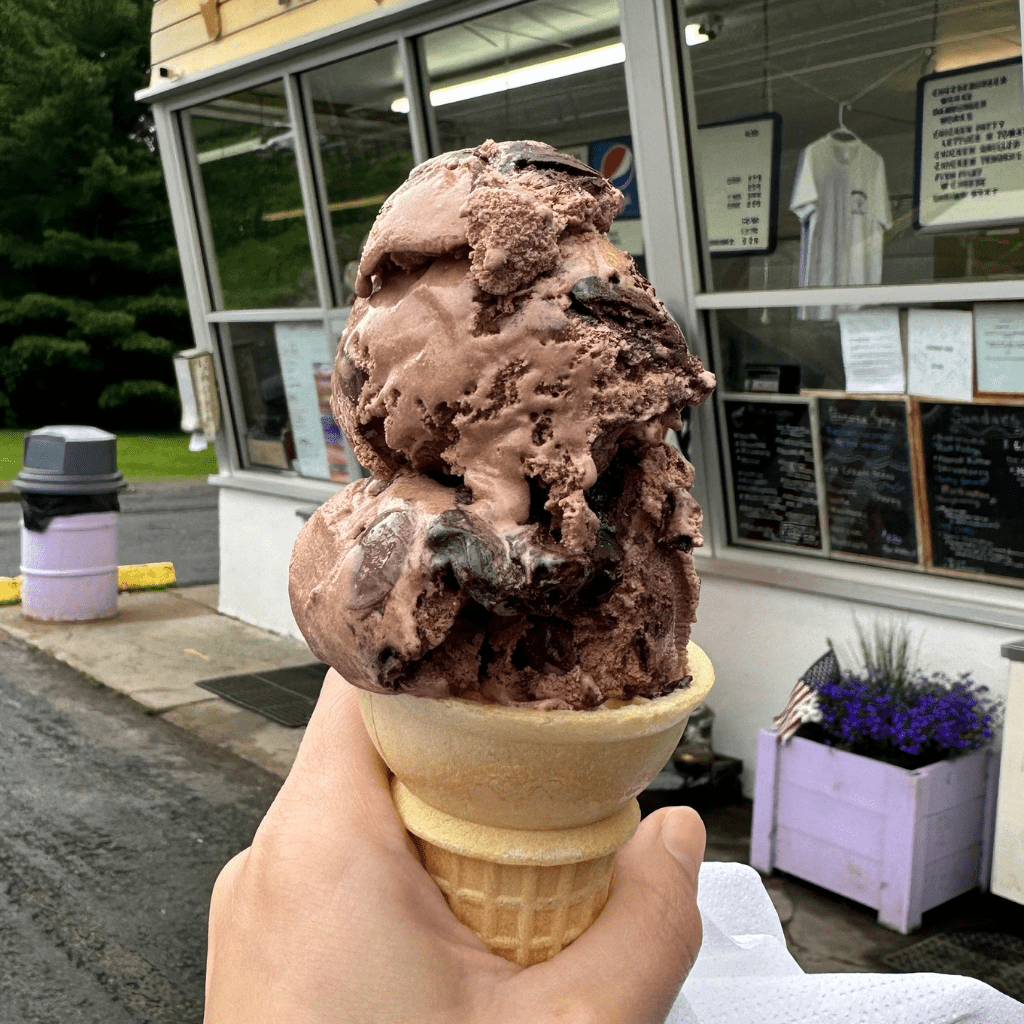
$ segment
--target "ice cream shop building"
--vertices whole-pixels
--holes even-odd
[[[193,375],[218,462],[222,611],[280,633],[297,635],[287,600],[287,560],[304,517],[361,471],[329,415],[330,367],[350,306],[360,248],[385,197],[426,157],[490,140],[537,139],[577,156],[609,177],[626,197],[610,237],[637,260],[719,386],[681,433],[705,516],[705,545],[695,559],[703,582],[695,635],[717,668],[715,747],[745,760],[749,794],[757,730],[770,724],[801,672],[833,642],[850,643],[858,622],[904,620],[921,639],[923,667],[972,674],[1001,695],[1011,688],[1001,646],[1024,633],[1024,96],[1018,0],[869,0],[832,5],[815,0],[526,0],[154,0],[151,84],[138,95],[154,112],[197,348],[212,355],[213,376]]]

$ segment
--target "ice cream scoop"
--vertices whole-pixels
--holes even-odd
[[[332,410],[372,478],[352,483],[311,517],[295,545],[289,587],[295,618],[314,653],[364,690],[552,709],[580,709],[669,694],[689,679],[686,652],[699,587],[690,552],[700,541],[701,512],[689,494],[693,469],[664,439],[684,408],[708,397],[714,380],[688,350],[682,334],[630,257],[611,246],[606,231],[623,204],[621,195],[598,172],[540,142],[485,143],[426,161],[384,204],[360,258],[355,302],[338,351],[333,381]]]
[[[633,834],[640,817],[636,796],[668,761],[689,715],[714,682],[710,662],[688,639],[699,589],[691,552],[700,542],[700,509],[689,494],[694,470],[665,439],[684,407],[704,400],[714,385],[630,257],[611,246],[606,233],[623,197],[592,168],[537,142],[487,143],[422,163],[382,208],[362,253],[351,315],[339,347],[332,384],[332,410],[372,477],[352,483],[313,514],[295,544],[289,579],[293,613],[313,652],[358,687],[368,733],[391,770],[395,806],[455,915],[499,954],[524,966],[550,958],[588,927],[607,900],[616,850]]]

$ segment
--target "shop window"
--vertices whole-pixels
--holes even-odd
[[[226,96],[190,109],[185,116],[186,130],[192,130],[210,228],[212,252],[207,253],[209,268],[218,283],[223,309],[304,307],[320,305],[295,156],[295,138],[282,83],[278,81]]]
[[[617,0],[592,0],[586,4],[566,4],[558,0],[535,0],[425,35],[419,42],[429,83],[432,147],[439,152],[474,146],[486,140],[532,139],[545,142],[601,170],[623,193],[627,203],[609,234],[614,244],[631,253],[643,270],[643,243],[636,181],[638,173],[631,138]]]
[[[405,180],[414,163],[407,113],[391,108],[404,91],[398,48],[392,45],[331,64],[300,76],[312,132],[318,143],[318,170],[326,213],[333,284],[338,305],[349,305],[352,300],[355,275],[362,246],[384,199]]]
[[[677,3],[679,47],[689,65],[696,133],[692,147],[707,291],[718,293],[705,321],[719,388],[715,399],[732,545],[1019,585],[1024,579],[1024,302],[973,302],[979,281],[1024,279],[1024,96],[1017,3],[1012,0],[859,3],[824,7],[806,0],[762,2],[691,19]],[[784,306],[754,307],[745,292],[820,289]],[[885,305],[870,302],[872,286],[886,285]],[[849,298],[843,288],[867,287]]]
[[[763,0],[759,3],[721,7],[715,16],[687,17],[682,2],[677,5],[679,44],[688,53],[698,131],[694,154],[710,271],[707,290],[729,291],[975,280],[1024,276],[1024,129],[1018,0],[938,0],[926,4],[889,0],[823,5],[813,0]],[[800,315],[831,322],[834,310],[819,306]],[[767,136],[777,132],[775,158]]]
[[[219,325],[222,345],[233,381],[233,393],[240,408],[236,413],[243,466],[256,468],[296,472],[304,476],[344,482],[348,480],[345,445],[330,410],[331,376],[338,324],[327,330],[321,321]]]
[[[729,310],[710,315],[711,335],[721,356],[719,403],[731,539],[733,544],[1021,585],[1024,577],[1024,303],[919,303],[838,312],[838,323],[794,322],[789,310]]]

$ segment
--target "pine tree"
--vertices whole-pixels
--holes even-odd
[[[0,425],[30,427],[62,422],[113,427],[173,427],[178,413],[171,356],[190,343],[187,312],[164,185],[149,111],[132,94],[146,82],[152,0],[0,0]]]

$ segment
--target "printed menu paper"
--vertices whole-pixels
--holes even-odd
[[[332,479],[321,421],[315,367],[320,363],[330,364],[332,353],[323,325],[319,323],[280,323],[273,326],[299,471],[302,475],[322,479]]]
[[[881,309],[864,312],[847,312],[839,315],[842,353],[845,375],[845,390],[849,392],[884,393],[904,393],[906,384],[898,309]]]
[[[916,396],[957,401],[970,401],[973,395],[973,317],[970,311],[922,309],[908,310],[908,362],[909,392]]]
[[[974,306],[974,326],[977,367],[977,384],[979,392],[1024,393],[1024,303],[987,303]]]

